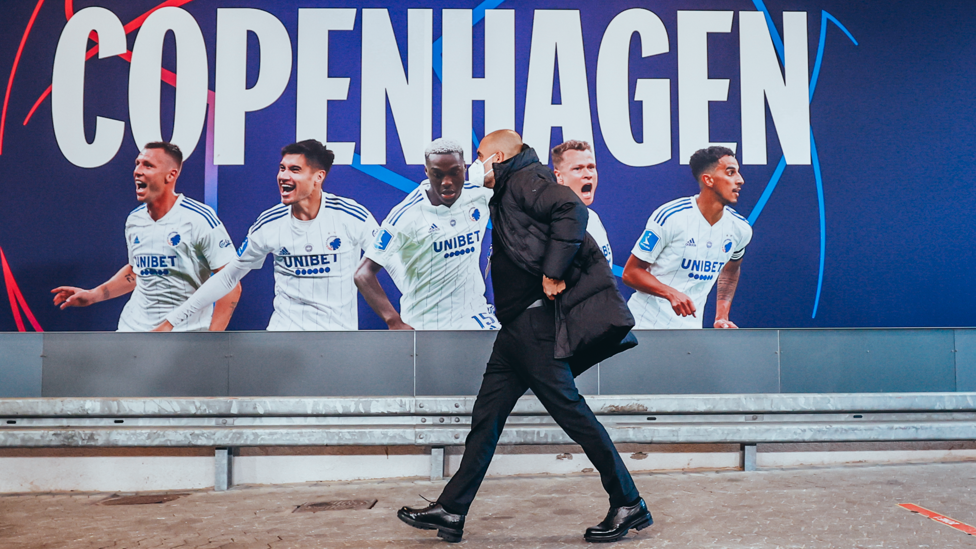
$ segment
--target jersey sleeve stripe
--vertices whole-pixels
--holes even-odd
[[[341,207],[364,217],[368,215],[368,210],[354,202],[331,198],[327,198],[326,204]]]
[[[730,208],[726,207],[727,212],[728,211],[734,216],[739,219],[748,223],[748,220],[743,216],[734,210]]]
[[[686,210],[690,209],[693,207],[689,204],[681,208],[673,209],[664,216],[658,224],[663,225],[667,220],[669,218],[676,213]]]
[[[182,207],[199,215],[205,219],[211,228],[214,228],[219,224],[214,222],[211,218],[204,213],[192,207],[186,203],[182,203]]]
[[[369,213],[367,209],[361,205],[351,200],[346,199],[341,197],[334,196],[328,198],[326,202],[331,202],[340,204],[349,208],[365,216]]]
[[[327,203],[325,208],[343,212],[361,221],[366,221],[366,216],[336,204]]]
[[[387,219],[391,219],[399,215],[404,210],[408,208],[414,204],[417,199],[422,197],[419,196],[420,188],[413,191],[397,206],[390,213],[387,217]]]
[[[290,207],[284,204],[280,204],[266,211],[259,215],[255,223],[256,224],[260,222],[270,216],[275,215],[289,208]]]
[[[392,221],[391,224],[395,226],[401,217],[411,208],[415,205],[420,203],[422,201],[422,197],[418,197],[400,211]]]
[[[655,218],[655,222],[659,224],[663,223],[663,220],[669,212],[677,211],[677,209],[687,207],[691,205],[691,198],[683,198],[668,204],[667,204],[661,208],[658,214]]]
[[[203,203],[188,197],[184,196],[184,203],[189,204],[195,206],[201,210],[207,212],[216,219],[216,214],[214,210],[207,205]]]
[[[216,215],[210,208],[198,203],[191,201],[187,201],[185,200],[183,204],[184,206],[197,212],[202,214],[207,217],[213,222],[219,225],[220,222]]]
[[[285,217],[289,212],[283,211],[274,216],[266,217],[265,219],[257,221],[255,223],[250,230],[249,233],[253,233],[259,229],[263,226],[272,221]]]

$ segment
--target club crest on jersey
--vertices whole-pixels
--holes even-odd
[[[377,250],[385,250],[391,241],[393,236],[385,229],[381,229],[375,240],[374,245]]]
[[[727,253],[730,252],[732,247],[732,243],[731,239],[727,238],[726,238],[724,242],[722,247],[723,251]]]
[[[481,216],[481,212],[480,211],[477,207],[473,207],[469,212],[469,217],[472,221],[476,221],[480,220]]]
[[[171,246],[176,246],[180,243],[181,239],[180,235],[176,232],[172,232],[168,235],[167,240]]]
[[[219,242],[219,248],[226,248],[232,246],[232,242],[228,239],[224,239]]]
[[[639,248],[644,251],[651,252],[655,245],[658,241],[659,237],[651,231],[647,230],[641,238],[639,242]]]
[[[695,247],[697,246],[693,237],[686,243],[686,247]]]
[[[706,244],[707,249],[712,247],[712,243],[713,242],[709,241]]]
[[[452,219],[450,220],[450,224],[452,227],[456,226],[456,220]]]
[[[279,251],[277,255],[281,256],[290,255],[290,252],[284,247],[282,247]]]
[[[329,251],[335,251],[339,249],[341,245],[341,239],[337,236],[333,235],[326,238],[326,246]]]
[[[311,252],[313,248],[314,247],[310,244],[307,244],[304,249],[305,249],[306,252]]]

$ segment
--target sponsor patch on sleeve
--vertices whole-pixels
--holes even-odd
[[[656,234],[649,230],[647,230],[640,239],[639,244],[640,249],[647,252],[651,252],[656,244],[658,242],[659,238]]]
[[[378,250],[384,251],[388,246],[392,239],[392,235],[385,229],[381,229],[376,238],[374,243],[374,247]]]

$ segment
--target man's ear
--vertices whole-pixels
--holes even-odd
[[[562,177],[560,171],[554,167],[553,172],[553,173],[556,178],[558,183],[562,185],[563,183]]]

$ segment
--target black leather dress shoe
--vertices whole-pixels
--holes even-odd
[[[624,537],[630,529],[635,528],[640,531],[654,523],[643,499],[640,499],[638,503],[632,506],[620,507],[611,507],[606,517],[599,525],[587,529],[583,538],[588,542],[610,542],[618,540]]]
[[[433,503],[424,508],[416,508],[402,507],[397,514],[398,518],[409,525],[419,529],[438,530],[437,536],[451,543],[461,542],[465,519],[465,515],[454,514],[447,511],[438,503]]]

